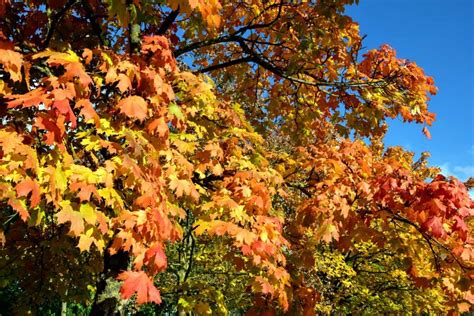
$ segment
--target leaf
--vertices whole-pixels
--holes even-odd
[[[37,206],[39,204],[40,200],[40,189],[38,183],[33,180],[30,178],[26,178],[26,179],[22,181],[16,185],[17,196],[20,197],[26,196],[31,192],[30,202],[30,206],[33,208]]]
[[[148,131],[153,134],[157,133],[160,137],[166,137],[169,133],[169,128],[164,119],[165,118],[159,118],[150,122],[150,123],[147,127]]]
[[[100,125],[100,120],[98,115],[89,99],[82,99],[76,102],[76,107],[81,108],[80,115],[83,115],[86,120],[87,121],[91,119],[93,119],[96,126],[97,127],[101,126]]]
[[[81,204],[80,209],[80,213],[82,218],[88,223],[92,225],[93,225],[96,223],[97,217],[95,208],[91,206],[91,205],[87,203],[88,204]]]
[[[56,215],[58,224],[61,224],[71,222],[70,231],[73,235],[78,236],[84,231],[84,225],[82,215],[78,212],[73,210],[70,201],[64,200],[60,202],[61,209]]]
[[[26,221],[29,217],[30,215],[26,209],[24,203],[23,205],[22,201],[14,198],[10,198],[8,201],[8,205],[10,205],[13,209],[19,213],[20,217],[23,221]]]
[[[168,109],[169,113],[176,117],[177,118],[181,120],[184,120],[184,116],[180,108],[176,103],[173,102],[169,104]]]
[[[123,74],[118,74],[117,78],[118,80],[117,88],[118,88],[121,93],[123,93],[126,91],[131,89],[132,88],[132,84],[130,79],[127,75]]]
[[[90,64],[91,60],[92,62],[93,55],[93,51],[87,48],[86,47],[83,51],[82,57],[84,60],[86,64]]]
[[[269,294],[273,295],[273,294],[275,290],[273,286],[264,278],[263,277],[257,276],[255,279],[255,281],[254,286],[255,286],[264,294]]]
[[[4,70],[9,73],[11,80],[18,82],[22,80],[21,68],[23,63],[23,57],[21,54],[10,49],[0,49],[0,65],[3,65]]]
[[[95,186],[91,184],[87,185],[84,185],[80,186],[80,191],[77,195],[79,198],[81,202],[88,201],[90,201],[91,195],[93,194],[96,196],[98,196],[98,194]]]
[[[432,216],[422,225],[425,230],[431,230],[433,236],[438,238],[443,236],[445,233],[441,219],[437,216]]]
[[[149,265],[152,264],[154,268],[153,271],[157,271],[157,272],[165,270],[167,265],[167,258],[162,245],[158,243],[157,244],[146,251],[145,255],[145,259],[148,263]]]
[[[81,234],[79,238],[78,247],[82,253],[84,251],[89,251],[91,245],[94,240],[95,239],[91,237],[83,234]]]
[[[422,130],[424,135],[429,139],[431,139],[431,134],[426,126],[422,128],[424,129]]]
[[[130,96],[120,101],[117,106],[119,107],[121,113],[125,114],[127,117],[137,119],[143,121],[147,116],[147,103],[142,97],[138,96]]]
[[[318,232],[320,235],[321,240],[325,241],[326,243],[330,243],[333,239],[338,241],[339,237],[339,232],[336,226],[330,223],[325,223],[327,224],[322,224]]]
[[[178,198],[184,196],[182,195],[186,195],[196,200],[200,199],[199,198],[199,194],[191,181],[184,179],[178,179],[175,175],[171,175],[170,178],[169,184],[169,188],[174,191],[175,191],[176,195]]]
[[[150,302],[153,302],[157,304],[161,304],[161,300],[160,293],[153,284],[153,283],[144,271],[125,271],[118,275],[117,279],[124,281],[124,282],[120,289],[120,292],[123,299],[128,299],[135,293],[137,293],[137,303],[142,304]]]

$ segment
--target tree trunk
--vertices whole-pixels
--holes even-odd
[[[108,251],[105,251],[104,262],[104,269],[101,276],[96,285],[96,292],[90,315],[91,316],[107,316],[118,315],[117,308],[118,300],[114,297],[106,298],[100,301],[99,300],[100,297],[104,292],[106,288],[108,279],[115,279],[121,271],[127,270],[129,261],[129,254],[126,252],[120,251],[116,254],[112,256],[108,254]]]
[[[62,302],[61,307],[61,316],[67,316],[67,302]]]

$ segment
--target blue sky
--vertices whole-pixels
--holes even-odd
[[[425,70],[426,74],[434,77],[435,83],[439,90],[437,95],[433,97],[429,104],[430,111],[436,113],[437,118],[430,130],[432,137],[430,141],[421,133],[422,125],[406,124],[400,120],[390,121],[390,127],[386,140],[387,145],[400,145],[416,153],[418,158],[421,152],[428,151],[432,154],[430,164],[442,167],[445,174],[455,176],[463,180],[474,175],[474,23],[474,0],[360,0],[360,5],[348,7],[346,13],[360,24],[361,33],[367,35],[363,45],[368,49],[376,48],[383,44],[388,44],[397,50],[397,56],[414,61]]]

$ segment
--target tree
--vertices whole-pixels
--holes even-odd
[[[437,92],[432,78],[413,62],[398,58],[394,49],[386,45],[361,55],[362,40],[357,23],[344,14],[344,7],[357,0],[282,1],[130,1],[62,0],[14,2],[0,0],[0,101],[2,121],[0,133],[1,285],[26,311],[16,306],[16,313],[43,313],[57,302],[85,304],[93,315],[111,314],[118,309],[137,309],[134,304],[155,303],[147,306],[149,312],[238,313],[282,313],[310,315],[318,312],[463,312],[473,308],[473,203],[463,182],[438,175],[438,169],[427,166],[427,154],[415,161],[412,152],[383,146],[387,117],[422,123],[425,136],[435,116],[428,111],[429,95]],[[110,293],[119,281],[121,298],[133,300],[124,303]]]

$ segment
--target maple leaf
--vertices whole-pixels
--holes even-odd
[[[8,201],[8,205],[10,205],[13,209],[19,213],[20,217],[23,221],[26,221],[30,215],[29,214],[25,207],[21,202],[20,200],[12,198],[11,197]]]
[[[103,250],[133,262],[136,270],[120,273],[122,297],[129,298],[136,294],[138,303],[162,301],[152,281],[162,271],[160,283],[183,313],[218,313],[230,305],[247,312],[253,299],[234,300],[253,291],[257,311],[270,314],[289,311],[288,297],[292,298],[292,312],[311,315],[320,309],[334,314],[366,307],[367,291],[376,293],[366,311],[383,314],[403,310],[409,313],[437,313],[439,309],[467,309],[459,302],[468,300],[466,292],[472,274],[459,267],[455,261],[468,265],[473,256],[469,216],[473,214],[473,203],[463,185],[451,178],[436,177],[434,183],[425,183],[434,173],[422,163],[414,164],[412,154],[400,148],[385,148],[381,136],[386,133],[386,118],[399,117],[429,126],[435,117],[427,109],[428,95],[436,93],[433,80],[414,63],[396,57],[396,50],[384,45],[353,61],[360,52],[361,35],[357,23],[344,15],[344,6],[353,0],[283,2],[255,0],[243,5],[215,0],[158,0],[151,5],[139,0],[82,1],[48,1],[49,13],[42,1],[0,1],[0,14],[19,25],[0,30],[0,97],[7,106],[0,107],[0,201],[15,212],[0,231],[0,258],[16,258],[13,265],[6,265],[4,275],[21,289],[14,301],[35,311],[38,307],[21,302],[37,295],[37,278],[51,281],[41,294],[64,298],[68,289],[75,288],[74,298],[86,297],[88,287],[105,261]],[[440,262],[444,276],[450,278],[449,287],[440,284],[428,246],[419,242],[428,234],[439,239],[435,252],[445,247],[448,257]],[[173,271],[189,271],[185,298],[174,290]],[[194,73],[178,68],[175,56],[192,63]],[[381,270],[385,273],[355,273],[350,259],[359,260],[361,271]],[[394,283],[411,291],[380,291],[385,285]],[[218,277],[202,276],[194,273],[201,271],[219,271]],[[314,282],[314,273],[328,276],[328,282]],[[127,264],[111,267],[109,272],[118,275]],[[62,286],[66,262],[69,286]],[[238,42],[228,41],[230,32],[242,38]],[[340,300],[350,288],[351,303]],[[34,264],[40,260],[45,269],[36,270]],[[99,36],[83,36],[88,28]],[[283,190],[287,181],[299,185]],[[407,228],[407,221],[421,230]],[[26,223],[15,220],[17,212]],[[142,36],[138,45],[137,26]],[[46,23],[54,16],[54,26]]]
[[[273,286],[265,279],[263,277],[257,276],[255,279],[255,286],[260,289],[260,291],[264,294],[268,294],[273,295],[273,294],[275,290]]]
[[[81,202],[88,201],[89,201],[92,193],[97,197],[98,195],[96,187],[93,185],[84,185],[80,187],[80,191],[77,195],[79,198]]]
[[[167,263],[167,258],[162,245],[158,244],[156,244],[156,245],[147,250],[145,254],[145,261],[149,264],[153,264],[155,272],[156,271],[162,271],[166,269]]]
[[[0,46],[0,63],[7,72],[9,73],[10,77],[13,81],[22,81],[21,69],[23,62],[23,56],[19,53],[9,49],[3,49],[2,50]]]
[[[47,108],[51,105],[51,100],[45,97],[45,90],[39,88],[32,91],[19,95],[12,95],[8,96],[9,101],[8,102],[8,108],[14,108],[20,106],[28,108],[29,107],[38,106],[42,104]]]
[[[20,197],[24,196],[26,197],[31,191],[30,206],[33,208],[37,206],[39,204],[40,200],[40,189],[38,183],[31,179],[31,178],[27,178],[22,181],[16,185],[17,196]]]
[[[179,179],[174,175],[173,174],[170,178],[169,184],[169,188],[174,191],[175,191],[177,198],[181,197],[185,194],[195,200],[199,200],[199,194],[194,187],[194,186],[191,181],[184,179]]]
[[[429,230],[430,229],[434,237],[441,237],[445,235],[445,231],[443,227],[443,224],[439,216],[431,216],[422,226],[425,230]]]
[[[84,223],[83,218],[80,213],[81,212],[74,211],[69,201],[64,200],[60,202],[61,210],[56,214],[57,218],[57,222],[60,224],[70,222],[71,226],[70,227],[70,231],[73,235],[78,236],[84,231]]]
[[[117,106],[120,110],[120,112],[124,114],[128,117],[136,119],[143,121],[147,116],[147,110],[148,108],[147,103],[142,97],[138,96],[131,96],[120,100]]]
[[[82,57],[84,60],[86,64],[90,64],[91,60],[92,62],[93,55],[93,51],[87,48],[86,47],[83,51]]]
[[[152,121],[148,124],[147,128],[150,133],[154,133],[157,132],[159,136],[164,137],[166,137],[167,136],[169,132],[169,128],[164,119],[165,118],[159,118]]]
[[[94,240],[95,239],[91,237],[83,234],[81,234],[79,238],[79,241],[77,246],[80,250],[81,252],[84,251],[89,251],[91,245]]]
[[[127,75],[123,74],[118,74],[117,78],[118,80],[117,88],[118,88],[121,93],[123,93],[126,91],[131,89],[132,88],[132,84],[130,79]]]
[[[125,271],[118,275],[117,279],[124,281],[123,285],[121,286],[120,291],[123,299],[129,299],[133,294],[137,293],[137,303],[142,304],[150,302],[153,302],[157,304],[161,304],[161,299],[159,290],[153,285],[153,283],[144,271]]]
[[[255,234],[244,229],[239,229],[239,230],[235,237],[236,241],[245,244],[250,245],[255,241],[256,237],[256,235]]]
[[[81,204],[80,209],[79,211],[82,218],[88,223],[92,225],[93,225],[96,223],[97,217],[95,207],[94,207],[87,203],[88,204]]]
[[[175,103],[170,103],[169,107],[168,108],[169,113],[179,119],[182,120],[184,119],[184,116],[179,106]]]
[[[95,123],[96,127],[100,126],[99,119],[99,117],[92,104],[89,99],[82,99],[76,102],[76,107],[81,108],[80,115],[83,115],[86,120],[88,120],[93,119]]]

